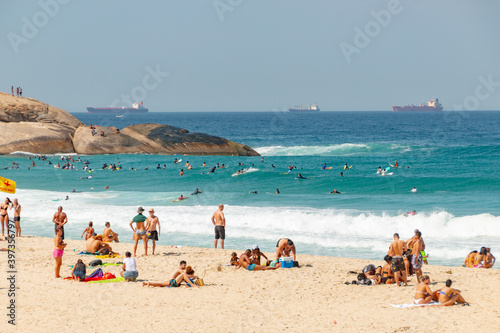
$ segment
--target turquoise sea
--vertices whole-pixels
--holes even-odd
[[[74,163],[77,170],[56,169],[52,166],[62,161],[60,155],[47,156],[53,164],[22,152],[0,157],[0,166],[9,166],[13,162],[19,163],[20,169],[1,170],[0,175],[16,181],[18,186],[16,196],[23,206],[22,223],[24,235],[53,236],[51,217],[60,204],[70,219],[65,232],[68,238],[78,239],[90,220],[101,231],[108,220],[122,240],[131,240],[131,231],[128,225],[138,206],[155,208],[162,225],[160,244],[212,247],[213,243],[213,227],[209,218],[220,202],[226,205],[227,231],[226,247],[242,250],[256,243],[265,251],[274,251],[275,242],[282,237],[289,237],[296,243],[299,253],[375,259],[382,259],[395,232],[408,240],[416,227],[422,232],[432,264],[460,265],[467,253],[482,246],[490,246],[494,255],[500,247],[500,111],[484,112],[397,113],[389,112],[321,112],[314,114],[294,114],[286,112],[220,112],[127,114],[122,116],[73,113],[85,123],[122,128],[131,124],[151,122],[162,123],[219,136],[252,146],[262,157],[126,155],[72,156],[90,161],[92,179],[79,179],[90,174],[82,170],[83,163]],[[396,159],[401,167],[388,170],[393,175],[381,176],[376,174],[377,167],[388,168]],[[101,169],[102,164],[119,163],[124,168],[114,171]],[[218,163],[227,167],[208,174],[208,169]],[[189,200],[172,203],[181,194],[188,196]],[[203,189],[203,194],[191,196],[195,188]],[[412,210],[418,211],[414,217],[403,215]],[[194,167],[191,171],[184,166],[187,160]],[[296,179],[298,172],[309,179]],[[289,175],[288,166],[297,166]],[[335,188],[342,194],[329,194]],[[180,169],[184,169],[185,176],[178,176]],[[242,168],[247,173],[234,175]],[[321,169],[324,163],[333,169]],[[178,164],[173,163],[175,158],[183,160]],[[345,163],[353,168],[344,171]]]

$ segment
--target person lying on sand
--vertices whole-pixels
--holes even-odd
[[[417,286],[413,302],[418,305],[419,304],[427,304],[431,302],[432,300],[436,298],[438,291],[434,291],[434,292],[429,288],[430,278],[428,275],[424,275],[420,277],[421,283]]]
[[[105,228],[103,232],[103,241],[106,242],[111,242],[116,241],[114,242],[119,243],[118,234],[113,231],[110,227],[110,222],[106,222],[105,224]]]
[[[265,270],[274,270],[278,268],[279,267],[270,267],[254,264],[251,263],[250,258],[251,252],[248,248],[240,257],[240,265],[246,269],[250,271]]]
[[[381,282],[381,275],[382,267],[380,266],[376,267],[372,264],[369,264],[363,268],[362,273],[364,274],[365,278],[372,280],[372,284],[380,284]]]
[[[446,282],[446,286],[439,290],[438,299],[439,303],[444,306],[450,306],[456,304],[454,303],[465,304],[469,305],[468,304],[465,300],[460,294],[460,290],[451,288],[452,282],[449,278]]]
[[[180,266],[173,273],[170,280],[167,282],[160,283],[148,282],[143,282],[143,286],[162,287],[179,287],[184,280],[189,287],[198,287],[189,279],[197,279],[198,277],[194,275],[194,270],[192,270],[191,266],[186,267],[186,261],[180,261]]]

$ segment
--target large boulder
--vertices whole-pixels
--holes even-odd
[[[39,154],[73,153],[74,149],[72,139],[74,128],[69,126],[56,124],[33,122],[15,122],[11,123],[0,123],[0,154],[7,154],[18,151],[29,152]]]
[[[233,142],[223,138],[200,133],[191,133],[187,130],[167,125],[155,124],[140,124],[126,127],[120,131],[114,127],[96,127],[97,135],[92,135],[91,129],[87,127],[79,127],[76,131],[73,140],[75,151],[80,154],[103,154],[134,153],[167,154],[212,155],[228,155],[251,156],[258,156],[259,154],[248,146]],[[104,136],[100,135],[102,131]]]

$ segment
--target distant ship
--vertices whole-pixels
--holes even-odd
[[[87,107],[88,113],[101,113],[114,114],[135,113],[147,113],[148,109],[144,107],[142,100],[141,102],[136,103],[135,102],[131,108],[123,107]]]
[[[402,106],[393,106],[392,108],[394,112],[416,111],[442,111],[443,109],[441,102],[440,104],[438,98],[435,98],[429,101],[428,101],[427,105],[422,104],[417,106],[412,105]]]
[[[291,108],[289,108],[289,112],[311,112],[320,111],[320,109],[317,105],[316,102],[315,104],[309,105],[308,106],[308,107],[303,109],[301,103],[299,107],[295,106]]]

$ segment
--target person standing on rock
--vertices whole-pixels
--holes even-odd
[[[221,248],[224,249],[225,231],[225,227],[226,223],[224,213],[223,214],[224,205],[220,203],[219,208],[216,212],[215,211],[212,217],[212,223],[214,224],[215,228],[215,233],[214,248],[217,248],[217,245],[218,239],[221,239]]]

